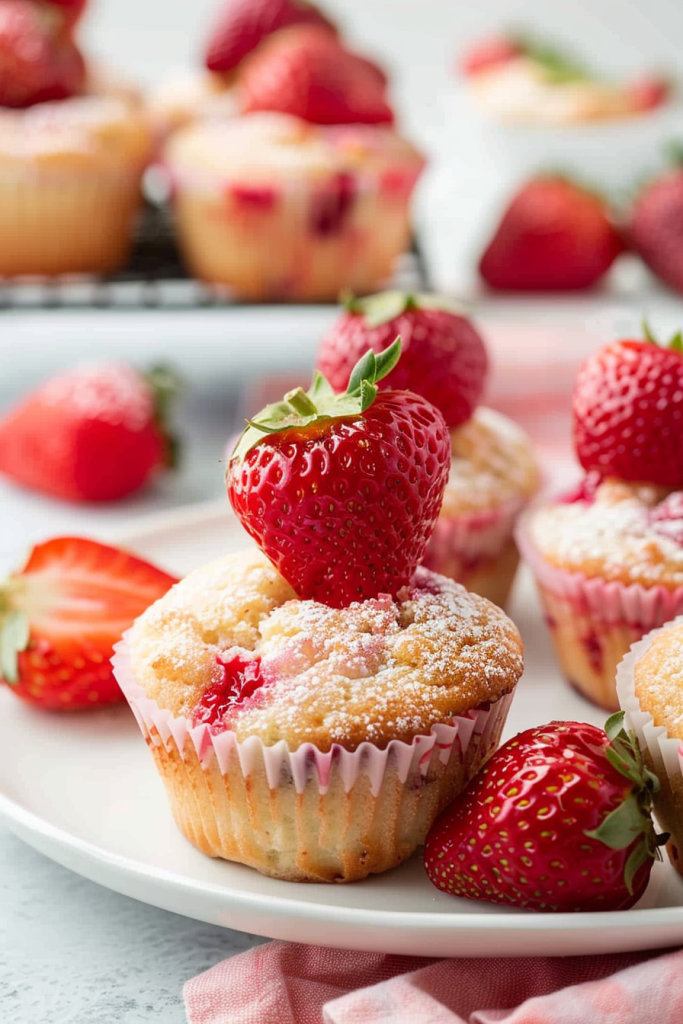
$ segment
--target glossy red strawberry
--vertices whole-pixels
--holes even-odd
[[[0,472],[27,487],[68,500],[97,502],[115,500],[136,491],[171,461],[172,443],[165,430],[164,419],[176,383],[165,370],[153,371],[148,377],[124,364],[94,364],[84,366],[51,380],[29,396],[0,420]]]
[[[540,177],[530,181],[514,196],[481,258],[479,266],[480,275],[489,287],[501,290],[522,291],[569,290],[587,289],[595,285],[607,272],[623,247],[620,236],[610,220],[607,206],[598,196],[564,178],[554,177]]]
[[[60,537],[34,547],[23,569],[0,584],[0,675],[15,695],[33,705],[54,710],[78,710],[121,700],[122,695],[114,679],[109,661],[115,644],[143,611],[167,592],[177,579],[125,551],[80,538]]]
[[[646,482],[667,487],[683,487],[683,446],[681,442],[681,423],[683,419],[683,341],[679,333],[667,348],[659,346],[650,336],[650,340],[622,340],[601,349],[587,359],[577,376],[573,399],[574,444],[579,461],[587,471],[594,470],[603,476],[615,476],[627,481]]]
[[[470,45],[460,61],[460,70],[469,77],[505,64],[521,55],[523,50],[518,41],[512,38],[501,35],[495,35],[482,39]]]
[[[244,527],[301,598],[312,599],[338,607],[386,593],[395,595],[410,579],[421,560],[439,512],[450,465],[450,437],[441,413],[422,397],[407,391],[378,392],[377,382],[392,370],[401,348],[398,341],[381,355],[369,351],[353,372],[347,393],[335,395],[326,379],[318,373],[308,393],[299,388],[255,417],[238,443],[226,473],[229,498]]]
[[[335,25],[315,6],[302,0],[229,0],[222,9],[211,34],[205,56],[205,64],[211,72],[227,72],[233,70],[245,57],[259,46],[268,36],[289,26],[305,24],[321,27],[331,33],[336,33]]]
[[[317,367],[337,392],[346,388],[355,363],[370,349],[377,355],[386,348],[396,336],[401,336],[402,354],[396,367],[382,380],[382,390],[388,387],[411,390],[423,396],[441,411],[448,426],[455,427],[469,418],[481,399],[488,367],[487,353],[482,339],[470,321],[455,307],[443,299],[433,296],[388,292],[365,299],[350,298],[346,302],[346,311],[332,326],[323,339],[318,353]]]
[[[645,768],[633,738],[624,731],[621,712],[607,721],[606,732],[594,726],[573,722],[558,722],[525,731],[504,745],[432,827],[425,844],[424,859],[428,877],[439,890],[456,896],[511,905],[539,911],[619,910],[631,907],[643,894],[663,837],[656,837],[651,817],[652,795],[659,787],[657,778]]]
[[[25,108],[41,102],[65,99],[83,92],[85,84],[85,66],[81,54],[71,39],[58,33],[59,23],[55,20],[54,13],[28,0],[4,0],[0,4],[0,106],[12,108]]]
[[[683,167],[668,172],[645,185],[636,200],[632,211],[629,232],[629,239],[632,246],[652,271],[664,282],[676,291],[683,293]]]
[[[386,98],[384,85],[379,81],[375,69],[368,66],[367,60],[348,51],[327,31],[309,25],[286,30],[267,42],[246,64],[240,76],[241,112],[274,111],[291,114],[316,124],[389,123],[393,122],[393,113]]]

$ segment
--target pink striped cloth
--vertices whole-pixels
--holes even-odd
[[[474,959],[431,960],[423,958],[355,952],[274,941],[234,956],[186,983],[184,994],[189,1024],[656,1024],[680,1024],[683,1020],[683,951],[557,958]]]

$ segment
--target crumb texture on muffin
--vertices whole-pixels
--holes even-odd
[[[651,715],[655,725],[665,727],[669,736],[683,741],[683,623],[669,628],[664,628],[654,637],[647,651],[636,663],[634,669],[634,687],[636,696],[642,709]]]
[[[626,483],[607,478],[598,487],[593,501],[554,502],[536,510],[528,523],[529,539],[546,561],[558,568],[582,573],[588,577],[646,586],[662,585],[672,589],[683,585],[683,497],[650,485]]]
[[[453,516],[475,514],[517,502],[522,506],[533,496],[539,485],[539,474],[531,441],[520,427],[504,415],[489,408],[479,407],[468,421],[451,431],[452,463],[442,508],[442,516]]]
[[[382,748],[394,739],[409,741],[440,723],[512,691],[523,670],[522,644],[517,629],[501,610],[452,581],[421,568],[395,601],[387,595],[337,610],[313,601],[302,601],[260,552],[251,550],[221,559],[193,572],[139,618],[130,636],[132,667],[140,687],[163,708],[191,719],[204,693],[220,679],[219,655],[236,647],[259,656],[264,683],[253,695],[233,707],[224,723],[240,741],[256,735],[266,746],[284,740],[292,750],[309,741],[325,752],[335,743],[351,751],[367,740]]]

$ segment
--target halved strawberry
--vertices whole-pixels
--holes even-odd
[[[36,706],[56,710],[78,710],[123,699],[112,672],[110,661],[114,645],[140,614],[178,582],[176,578],[125,551],[79,537],[58,537],[34,547],[24,568],[0,584],[0,676],[18,697]]]

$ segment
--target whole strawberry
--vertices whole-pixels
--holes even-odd
[[[51,380],[26,398],[0,421],[0,472],[29,488],[72,501],[98,502],[119,499],[139,489],[155,474],[172,462],[172,441],[166,432],[165,418],[176,384],[168,372],[160,369],[147,376],[124,364],[96,364],[83,366]]]
[[[59,33],[60,23],[53,11],[27,0],[4,0],[0,4],[0,106],[12,108],[25,108],[38,103],[69,98],[84,91],[86,73],[83,59],[72,39]]]
[[[310,26],[300,26],[279,33],[265,44],[248,60],[240,74],[240,106],[242,112],[273,111],[294,115],[312,123],[328,125],[356,123],[376,124],[393,122],[393,113],[386,98],[384,85],[378,77],[376,67],[363,58],[346,50],[337,39],[326,30]]]
[[[123,699],[112,672],[110,661],[114,645],[145,609],[168,591],[178,580],[156,567],[120,549],[77,537],[58,537],[34,547],[23,569],[0,583],[0,677],[18,698],[36,706],[53,710],[80,710]]]
[[[558,177],[539,177],[528,182],[509,204],[495,233],[482,255],[479,266],[480,275],[489,287],[501,290],[520,291],[573,290],[590,288],[603,277],[623,248],[621,238],[610,220],[607,207],[599,197],[567,179]]]
[[[332,33],[337,33],[333,23],[315,6],[302,0],[229,0],[222,9],[211,33],[205,56],[206,67],[213,72],[231,72],[251,52],[255,49],[270,35],[292,25],[308,24],[323,28]]]
[[[680,425],[683,408],[683,340],[678,333],[667,347],[660,347],[648,333],[648,340],[622,340],[601,349],[587,359],[577,376],[573,399],[573,431],[576,454],[584,469],[630,481],[650,483],[666,487],[683,487],[683,450]]]
[[[631,214],[629,236],[631,245],[653,272],[663,281],[676,291],[683,293],[683,168],[677,168],[646,184],[636,200]]]
[[[323,339],[318,354],[317,367],[336,391],[345,390],[356,361],[371,349],[376,355],[384,350],[396,336],[401,336],[402,354],[399,363],[383,380],[382,388],[407,389],[422,395],[441,411],[448,426],[454,428],[469,418],[481,399],[488,366],[487,353],[482,339],[470,321],[455,307],[439,297],[388,292],[363,299],[348,298],[345,303],[346,311],[332,326]]]
[[[240,439],[227,469],[228,496],[244,527],[301,598],[341,607],[386,593],[394,595],[410,580],[421,559],[439,512],[450,465],[450,437],[441,413],[422,397],[407,391],[378,392],[377,382],[392,370],[400,353],[399,339],[377,358],[371,351],[354,368],[347,392],[338,396],[319,372],[308,392],[298,388],[254,417]]]
[[[652,798],[660,783],[644,765],[635,742],[624,730],[622,712],[609,719],[605,731],[594,726],[573,722],[556,722],[523,732],[500,748],[461,796],[436,821],[427,838],[423,857],[427,873],[436,888],[455,896],[517,906],[538,911],[620,910],[630,907],[643,895],[659,847],[666,837],[656,836],[651,818]]]

